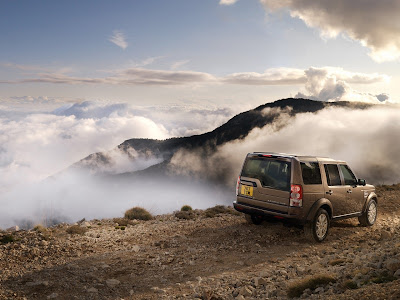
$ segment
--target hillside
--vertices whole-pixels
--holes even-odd
[[[340,102],[324,102],[305,99],[300,99],[288,98],[265,104],[251,110],[236,115],[227,122],[214,130],[203,134],[186,137],[180,137],[163,140],[145,139],[130,139],[125,141],[112,151],[96,153],[90,155],[73,165],[74,168],[79,168],[88,169],[95,173],[110,173],[114,174],[120,172],[110,172],[115,162],[113,155],[117,152],[128,158],[132,161],[137,160],[146,160],[150,158],[162,160],[161,161],[151,165],[147,171],[145,167],[140,170],[140,175],[151,174],[164,171],[171,157],[180,149],[184,149],[191,150],[200,148],[205,151],[205,155],[212,153],[217,147],[225,143],[245,138],[253,128],[261,128],[272,123],[280,116],[282,109],[291,116],[302,113],[314,113],[327,107],[347,107],[353,109],[363,109],[371,106],[370,104],[338,101]]]
[[[234,214],[231,208],[215,215],[202,211],[196,211],[190,220],[179,219],[172,214],[156,216],[152,221],[135,221],[122,230],[113,220],[100,220],[82,221],[76,227],[84,231],[83,235],[66,233],[73,226],[64,224],[48,228],[13,233],[12,238],[4,232],[0,232],[0,299],[209,299],[286,299],[298,289],[302,299],[400,299],[400,212],[399,185],[378,188],[380,214],[376,224],[371,228],[360,227],[356,220],[337,221],[333,224],[327,239],[323,244],[311,244],[304,239],[301,229],[284,226],[280,223],[264,223],[259,226],[247,224],[242,215]],[[322,281],[307,289],[313,279]]]

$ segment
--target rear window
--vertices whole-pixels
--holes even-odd
[[[300,163],[302,172],[303,182],[305,185],[312,184],[322,184],[321,175],[319,165],[317,162],[302,162]]]
[[[242,171],[241,176],[246,177],[254,178],[260,180],[263,187],[268,187],[281,190],[290,190],[291,168],[291,163],[286,161],[279,160],[267,158],[259,158],[256,157],[252,158],[248,158],[246,161]]]

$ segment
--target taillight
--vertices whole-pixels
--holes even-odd
[[[239,191],[240,179],[240,175],[237,180],[236,189],[236,195],[239,195]]]
[[[302,187],[301,185],[291,185],[290,204],[290,206],[298,207],[302,207],[303,194]]]

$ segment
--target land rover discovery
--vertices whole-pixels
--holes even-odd
[[[234,207],[237,211],[245,213],[246,219],[253,224],[259,224],[266,218],[275,218],[292,221],[304,227],[304,231],[307,238],[313,241],[321,242],[327,237],[331,220],[335,220],[356,217],[363,226],[371,226],[376,222],[378,201],[374,186],[366,184],[365,180],[357,178],[345,161],[340,161],[322,157],[289,155],[277,153],[256,152],[248,154],[244,162],[240,176],[238,177],[236,191],[237,198],[234,202]]]

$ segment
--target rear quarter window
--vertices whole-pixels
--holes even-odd
[[[304,185],[317,184],[322,184],[321,174],[320,169],[318,162],[300,162],[303,180]]]

